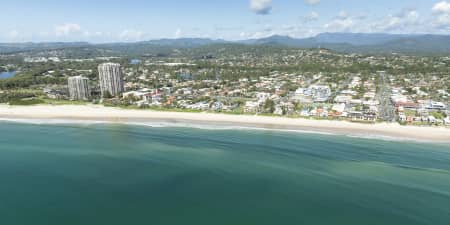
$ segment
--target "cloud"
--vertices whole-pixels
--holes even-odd
[[[304,0],[305,2],[306,3],[310,5],[315,5],[320,3],[320,0]]]
[[[311,22],[316,21],[318,20],[320,16],[318,12],[313,11],[308,14],[302,17],[301,16],[301,20],[303,23],[307,23]]]
[[[404,32],[402,33],[409,32],[413,33],[416,32],[420,29],[420,25],[424,25],[420,19],[420,16],[416,10],[405,10],[395,15],[389,15],[382,19],[376,22],[372,23],[370,27],[371,27],[372,31],[379,32]]]
[[[432,10],[433,12],[438,14],[445,13],[449,13],[450,11],[450,3],[446,1],[442,1],[437,3],[433,6]]]
[[[433,6],[432,11],[435,17],[431,20],[431,27],[438,31],[446,33],[450,30],[450,2],[444,1],[442,1],[437,3]]]
[[[347,19],[348,19],[350,15],[349,14],[347,11],[340,11],[337,17],[339,19],[344,19],[342,20]]]
[[[19,38],[20,34],[20,32],[16,30],[13,30],[9,32],[8,36],[9,38],[14,40],[15,39]]]
[[[56,36],[67,36],[75,34],[79,34],[81,31],[81,27],[79,24],[71,23],[64,23],[66,24],[59,25],[55,27],[55,32]]]
[[[361,14],[353,15],[345,11],[341,11],[336,17],[327,23],[324,24],[320,32],[342,32],[365,33],[420,33],[424,32],[426,28],[430,27],[415,9],[405,9],[396,14],[390,14],[380,18],[369,18]]]
[[[241,32],[240,34],[240,38],[243,39],[258,39],[267,37],[275,35],[275,33],[269,32],[259,31],[255,31],[257,32]]]
[[[355,22],[351,19],[336,19],[324,25],[326,32],[350,32],[353,30],[350,28],[354,27]]]
[[[340,11],[337,17],[336,17],[331,21],[328,23],[324,24],[324,29],[328,32],[348,32],[352,30],[355,26],[356,22],[359,19],[356,17],[351,17],[348,12],[344,11]]]
[[[174,36],[176,39],[181,38],[183,34],[181,29],[179,27],[175,32]]]
[[[263,26],[256,30],[241,32],[238,37],[240,40],[245,39],[255,39],[269,37],[275,35],[289,36],[291,37],[304,38],[314,36],[321,32],[315,28],[302,24],[284,24],[282,25],[276,25],[278,26],[271,25],[267,25]]]
[[[131,30],[126,29],[128,30],[123,30],[119,35],[119,39],[122,41],[141,41],[144,35],[145,34],[141,31],[135,30],[129,29]]]
[[[319,20],[320,14],[314,11],[311,12],[305,15],[300,17],[299,20],[302,25],[305,25]]]
[[[450,14],[442,14],[437,17],[431,22],[432,27],[440,31],[448,32],[450,29]]]
[[[218,32],[219,31],[239,31],[244,29],[244,27],[242,26],[223,26],[215,25],[214,28],[214,30]],[[200,31],[200,29],[195,30],[198,31]]]
[[[250,9],[256,13],[261,15],[265,15],[270,14],[270,13],[272,9],[272,0],[250,0]]]

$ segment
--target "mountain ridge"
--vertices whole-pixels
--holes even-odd
[[[396,34],[374,33],[322,33],[313,37],[305,38],[296,38],[288,36],[276,35],[262,38],[233,41],[229,41],[221,39],[199,38],[183,38],[173,39],[167,38],[136,42],[122,42],[98,44],[83,42],[59,42],[37,43],[28,42],[26,43],[0,43],[0,53],[8,53],[22,51],[51,49],[71,47],[109,47],[118,46],[136,48],[140,46],[170,47],[175,48],[194,48],[208,45],[221,44],[267,45],[271,45],[296,48],[326,48],[334,51],[350,53],[378,53],[382,54],[386,53],[429,54],[450,54],[450,35],[422,34]]]

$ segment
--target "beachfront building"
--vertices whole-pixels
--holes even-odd
[[[308,90],[311,94],[313,97],[314,102],[324,102],[328,101],[328,100],[331,95],[331,90],[329,86],[321,85],[311,85]]]
[[[247,113],[257,113],[259,110],[260,103],[255,101],[248,101],[245,103],[244,112]]]
[[[431,101],[426,107],[427,109],[434,110],[446,110],[446,106],[445,104],[441,102],[437,102]]]
[[[311,85],[310,87],[306,88],[300,88],[296,90],[294,98],[296,98],[299,102],[304,103],[320,102],[324,102],[328,101],[328,100],[331,95],[331,90],[329,86],[321,85]]]
[[[100,86],[102,97],[115,97],[120,96],[121,92],[122,94],[124,90],[124,83],[123,81],[121,65],[116,63],[103,63],[105,64],[101,64],[98,66]]]
[[[88,85],[89,80],[87,78],[80,76],[74,76],[76,77],[72,77],[68,78],[68,84],[70,99],[73,100],[89,100],[90,96],[90,92],[89,83]]]

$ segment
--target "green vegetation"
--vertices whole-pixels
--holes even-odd
[[[11,90],[0,93],[0,103],[6,103],[12,105],[32,105],[41,104],[62,105],[83,105],[88,103],[88,102],[53,99],[48,99],[41,91],[30,89],[14,89],[16,90]]]
[[[42,92],[34,90],[26,89],[21,89],[17,90],[12,90],[1,92],[0,93],[0,103],[9,103],[14,102],[12,103],[22,104],[22,100],[26,101],[30,99],[34,99],[41,95],[43,93]],[[34,102],[35,101],[30,101],[30,103]]]
[[[435,112],[431,112],[431,115],[435,117],[437,119],[443,120],[447,115],[443,112],[439,111]]]
[[[264,111],[269,113],[273,113],[275,110],[275,104],[273,100],[269,99],[267,99],[264,104]]]
[[[9,101],[9,104],[12,105],[25,106],[32,105],[36,105],[46,103],[43,100],[39,99],[16,99]]]
[[[5,79],[0,80],[0,89],[9,89],[24,88],[28,88],[34,85],[51,84],[63,84],[67,82],[65,78],[45,77],[35,75],[26,73],[27,74],[19,74],[11,78]]]
[[[445,90],[450,91],[450,61],[447,57],[391,54],[383,55],[344,54],[324,49],[304,49],[270,45],[251,45],[220,43],[187,47],[183,46],[152,46],[146,43],[133,45],[100,45],[96,48],[75,46],[49,51],[26,51],[19,54],[1,55],[0,60],[0,69],[14,68],[18,73],[14,78],[0,80],[0,103],[23,104],[78,105],[90,103],[85,102],[47,99],[50,98],[67,98],[67,79],[72,76],[82,75],[88,78],[94,101],[100,102],[97,65],[104,62],[117,62],[123,65],[124,79],[127,85],[127,91],[135,91],[142,92],[137,96],[130,96],[123,98],[114,98],[108,93],[104,93],[104,106],[132,109],[149,109],[161,111],[196,112],[201,111],[184,108],[201,108],[209,112],[233,114],[244,114],[244,106],[250,101],[249,107],[260,115],[274,116],[275,109],[281,109],[284,116],[298,118],[302,110],[324,109],[331,113],[329,117],[318,117],[312,119],[342,119],[330,110],[335,98],[340,95],[346,95],[358,100],[372,101],[387,98],[393,93],[403,93],[409,99],[416,103],[420,100],[440,101],[447,105],[449,100]],[[305,88],[314,85],[322,85],[330,87],[331,93],[326,93],[327,105],[306,103],[318,100],[309,94],[305,97],[295,91],[300,87]],[[359,105],[354,102],[346,106],[345,111],[360,111],[369,120],[373,117],[372,107]],[[266,101],[261,105],[254,104],[258,93],[266,93],[275,97]],[[128,64],[132,57],[141,60],[142,64],[134,65]],[[25,62],[23,58],[36,58],[35,62]],[[416,116],[416,112],[406,111],[406,116]],[[445,114],[435,113],[437,119],[445,118]],[[36,62],[46,57],[50,61]],[[380,109],[391,104],[388,100]],[[54,62],[48,57],[59,57]],[[21,89],[32,90],[21,94]],[[385,75],[381,76],[379,71],[386,71]],[[163,105],[150,107],[146,104]],[[422,90],[427,93],[420,96]],[[111,58],[104,57],[118,56]]]
[[[78,101],[64,100],[53,99],[43,98],[43,97],[39,99],[43,101],[43,104],[56,105],[85,105],[89,103],[89,102],[82,101]]]
[[[412,117],[417,116],[417,112],[413,110],[405,110],[404,112],[405,116],[408,116],[406,117],[411,116]]]

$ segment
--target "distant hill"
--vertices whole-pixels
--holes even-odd
[[[354,53],[381,54],[397,53],[412,54],[450,54],[450,35],[419,35],[389,34],[375,33],[371,34],[365,33],[323,33],[314,37],[306,38],[295,38],[277,35],[264,38],[235,41],[216,40],[204,38],[194,38],[164,39],[130,43],[91,44],[84,42],[62,43],[28,43],[6,44],[0,44],[0,53],[7,53],[38,50],[47,50],[80,47],[90,47],[119,52],[126,54],[143,54],[147,51],[157,50],[159,52],[167,53],[176,48],[194,48],[211,45],[219,45],[224,44],[231,45],[235,44],[246,45],[267,45],[298,48],[325,48],[339,52]]]
[[[450,54],[450,36],[430,35],[419,35],[421,36],[409,37],[401,38],[384,43],[376,46],[380,52],[386,52],[409,53],[423,53],[446,54]],[[374,49],[371,51],[373,52],[376,50]]]
[[[197,47],[205,45],[227,43],[227,41],[223,40],[217,40],[202,38],[181,38],[177,39],[164,39],[147,41],[143,42],[138,42],[142,44],[147,44],[163,46],[179,47],[186,48]]]
[[[90,44],[86,42],[54,42],[38,43],[34,43],[28,42],[30,43],[0,43],[0,53],[5,53],[22,52],[38,50],[44,50],[61,49],[66,48],[83,47],[90,46]]]
[[[375,54],[392,53],[419,54],[450,54],[450,36],[446,35],[414,35],[392,34],[384,34],[344,33],[323,33],[311,38],[306,38],[300,39],[284,36],[279,36],[277,35],[265,38],[240,41],[240,43],[248,44],[267,45],[280,45],[289,47],[308,48],[327,48],[335,51],[353,53],[377,53]]]
[[[323,43],[334,44],[338,43],[340,44],[344,43],[356,46],[375,45],[381,44],[392,41],[405,38],[414,37],[417,35],[390,34],[374,33],[369,34],[365,33],[322,33],[313,38],[317,43]]]

